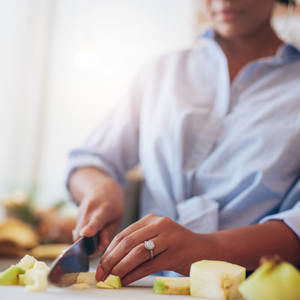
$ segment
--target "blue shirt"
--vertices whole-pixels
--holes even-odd
[[[141,196],[140,217],[150,213],[160,216],[166,216],[195,232],[204,233],[239,227],[275,219],[283,220],[300,238],[300,50],[295,45],[285,44],[280,47],[275,56],[263,58],[247,64],[230,84],[226,57],[217,43],[210,36],[202,36],[192,49],[168,54],[148,64],[140,73],[127,95],[94,132],[83,147],[73,150],[70,155],[70,173],[77,168],[85,166],[94,166],[107,173],[123,186],[126,182],[125,173],[140,162],[142,166],[145,180]]]

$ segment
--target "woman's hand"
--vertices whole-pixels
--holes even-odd
[[[74,187],[69,189],[73,192],[73,196],[80,204],[77,218],[76,227],[73,231],[73,240],[76,241],[81,236],[92,236],[101,230],[100,235],[100,243],[94,255],[95,255],[104,251],[111,241],[122,220],[124,209],[124,197],[122,187],[108,176],[93,168],[84,168],[83,170],[79,169],[70,180],[70,184]]]
[[[190,267],[193,262],[200,260],[204,253],[206,240],[205,235],[196,234],[166,217],[158,217],[154,215],[147,215],[146,217],[128,227],[116,236],[104,254],[97,269],[96,279],[99,281],[105,279],[109,274],[118,275],[122,281],[122,285],[126,285],[134,281],[159,271],[166,270],[170,270],[175,271],[185,276],[189,276]],[[150,261],[150,252],[145,248],[144,241],[152,240],[155,245],[153,252],[154,258]]]

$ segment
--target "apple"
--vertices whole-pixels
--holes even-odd
[[[98,282],[96,286],[99,288],[109,289],[113,289],[115,288],[107,284],[102,281],[101,281],[99,282]]]
[[[107,285],[110,286],[115,289],[121,289],[121,281],[119,277],[120,276],[115,276],[110,274],[103,283],[102,281],[101,281],[97,283],[97,287],[102,288],[108,288]]]
[[[77,277],[76,282],[76,284],[85,283],[89,285],[95,285],[97,284],[97,280],[95,278],[96,273],[94,272],[80,272]]]
[[[43,269],[36,269],[34,273],[34,283],[32,284],[26,285],[25,290],[31,292],[45,292],[47,289],[48,284],[47,275],[48,275],[47,270]]]
[[[190,295],[190,278],[188,277],[177,277],[171,278],[173,277],[156,277],[153,288],[153,293],[160,294],[169,294],[186,295]]]
[[[19,274],[24,274],[25,271],[23,269],[16,265],[12,265],[12,266],[3,272],[0,276],[0,285],[18,285]]]
[[[78,290],[89,289],[90,287],[88,284],[84,283],[76,283],[75,285],[74,283],[74,288]]]
[[[34,257],[27,254],[20,260],[20,261],[17,265],[26,271],[27,270],[33,268],[34,264],[35,264],[36,260]]]
[[[281,261],[280,258],[276,256],[270,260],[269,260],[262,265],[253,273],[247,278],[245,282],[241,284],[239,288],[240,292],[249,300],[300,300],[300,272],[292,265],[286,262]]]
[[[190,282],[190,290],[191,296],[203,298],[214,299],[235,299],[242,298],[242,296],[238,289],[239,285],[245,280],[246,268],[233,264],[225,262],[219,261],[214,261],[202,260],[191,265],[190,274],[191,281]]]

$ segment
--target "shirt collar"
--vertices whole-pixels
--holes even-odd
[[[291,62],[298,60],[300,60],[300,46],[295,43],[288,42],[284,42],[278,49],[275,55],[275,56],[268,57],[266,58],[262,58],[262,60],[267,60],[270,64],[275,65],[279,65]],[[200,35],[198,40],[205,39],[207,39],[214,40],[215,36],[215,31],[212,29],[208,29],[207,31]]]

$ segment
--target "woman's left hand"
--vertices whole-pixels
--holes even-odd
[[[131,225],[116,236],[104,254],[97,269],[96,279],[99,281],[104,279],[110,274],[116,275],[120,277],[122,281],[122,285],[126,285],[141,278],[163,270],[169,270],[174,271],[186,276],[189,276],[190,267],[193,262],[206,258],[210,249],[209,235],[196,234],[166,217],[160,217],[153,215],[147,215],[142,219]],[[153,252],[154,257],[150,260],[150,253],[145,247],[144,241],[152,240],[155,245]]]

